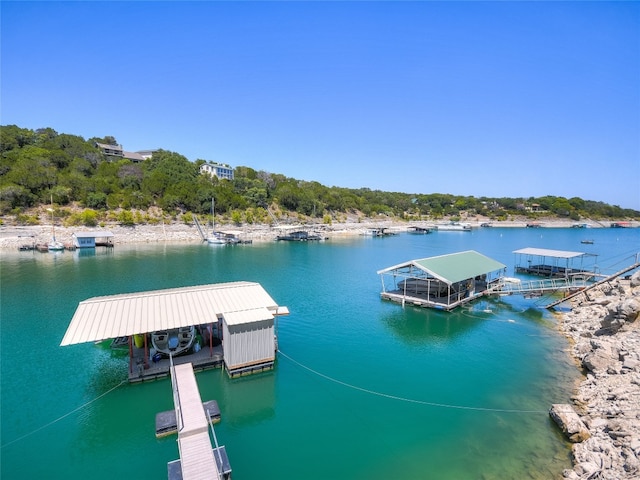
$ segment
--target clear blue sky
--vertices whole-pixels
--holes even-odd
[[[129,151],[161,147],[184,155],[191,160],[201,159],[245,166],[332,186],[406,192],[505,197],[575,196],[640,210],[640,2],[42,2],[1,2],[1,123],[34,129],[44,127],[89,138],[112,135]]]

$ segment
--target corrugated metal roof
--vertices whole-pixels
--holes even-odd
[[[446,283],[451,284],[481,275],[506,268],[506,265],[483,255],[475,251],[467,251],[422,259],[413,260],[384,269],[377,272],[379,274],[388,273],[394,270],[413,266],[422,270],[434,277]]]
[[[112,237],[115,235],[110,231],[84,231],[80,232],[74,232],[73,235],[77,238],[101,238]]]
[[[512,253],[540,256],[555,258],[563,258],[567,259],[582,256],[587,254],[583,252],[577,252],[556,250],[537,248],[528,247],[522,249],[516,250]]]
[[[228,312],[224,314],[224,320],[229,325],[235,325],[246,324],[260,321],[273,319],[274,315],[265,308],[258,308],[234,312]]]
[[[61,342],[61,346],[94,341],[99,341],[112,338],[207,323],[217,322],[219,316],[233,316],[234,312],[242,312],[266,309],[274,314],[285,314],[289,311],[278,306],[260,284],[251,282],[232,282],[116,295],[90,298],[80,303]]]

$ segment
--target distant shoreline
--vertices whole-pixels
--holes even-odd
[[[103,227],[95,227],[79,226],[69,227],[55,226],[56,239],[65,244],[72,244],[72,234],[76,232],[93,231],[108,231],[114,234],[112,239],[115,246],[122,244],[171,243],[200,243],[202,240],[196,226],[177,221],[169,224],[139,224],[132,226],[124,226],[117,224],[108,224]],[[286,227],[320,232],[329,238],[333,238],[360,235],[370,228],[385,228],[392,232],[406,232],[410,226],[429,227],[427,226],[448,223],[444,220],[436,222],[424,221],[371,220],[363,222],[348,221],[343,223],[286,225]],[[0,249],[18,249],[21,245],[46,244],[51,240],[52,230],[50,225],[24,226],[1,225],[0,230]],[[552,219],[495,221],[487,219],[469,221],[462,220],[473,228],[487,228],[480,225],[487,223],[496,228],[527,228],[527,224],[537,224],[541,228],[570,228],[579,223],[586,223],[592,228],[609,228],[613,221],[599,222],[587,220],[578,222],[570,220]],[[281,234],[284,227],[264,224],[240,225],[218,225],[216,229],[221,231],[230,230],[239,231],[241,239],[256,242],[274,241],[277,235]],[[630,227],[640,227],[640,222],[630,222]]]

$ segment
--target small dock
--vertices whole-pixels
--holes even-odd
[[[407,232],[413,234],[430,234],[433,230],[434,228],[425,227],[419,226],[410,226],[407,228]]]
[[[597,255],[584,252],[578,252],[527,247],[514,251],[515,256],[514,271],[523,274],[554,278],[567,278],[580,274],[594,276],[596,275],[596,265]],[[573,265],[578,262],[580,265]]]

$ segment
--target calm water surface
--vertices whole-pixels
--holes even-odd
[[[179,457],[175,437],[155,439],[155,413],[174,408],[168,379],[137,385],[126,384],[128,360],[94,344],[58,346],[79,302],[95,296],[208,283],[243,280],[260,282],[278,304],[287,306],[292,314],[278,320],[280,354],[273,372],[231,381],[219,369],[196,374],[203,400],[217,399],[223,419],[215,428],[219,440],[227,449],[235,479],[487,479],[557,478],[569,464],[569,445],[563,441],[546,414],[551,403],[567,402],[579,374],[566,353],[566,340],[557,333],[555,317],[542,308],[545,302],[514,297],[479,302],[450,313],[401,306],[379,299],[381,283],[376,270],[411,259],[474,249],[509,266],[508,275],[513,275],[513,250],[527,246],[598,253],[601,270],[613,272],[629,264],[640,247],[640,229],[515,229],[491,228],[471,232],[441,232],[423,236],[406,234],[380,239],[361,237],[310,244],[272,243],[220,248],[203,245],[118,246],[114,249],[60,253],[3,252],[1,264],[1,400],[0,475],[3,479],[166,478],[166,463]],[[579,244],[586,237],[595,241],[592,245]]]

